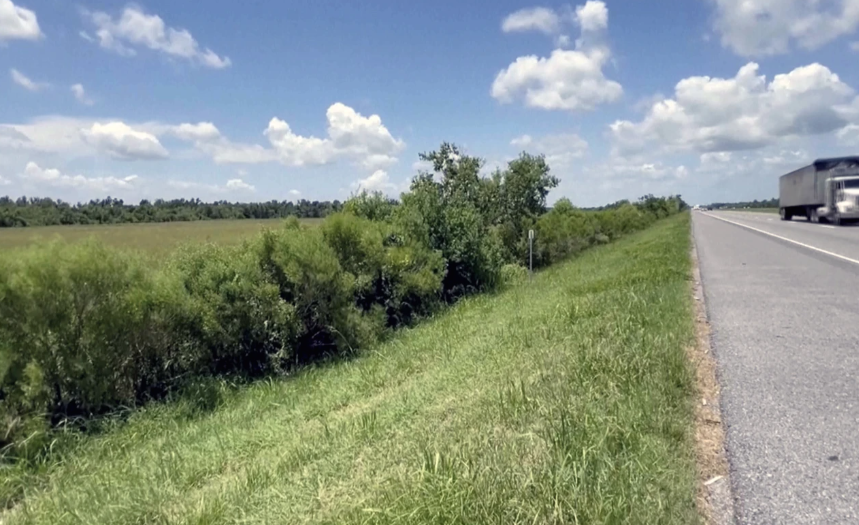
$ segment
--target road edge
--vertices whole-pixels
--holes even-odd
[[[692,275],[692,296],[695,319],[696,344],[687,349],[687,354],[694,370],[696,380],[695,417],[695,454],[698,474],[697,487],[697,504],[704,523],[718,525],[733,525],[735,516],[725,443],[725,435],[720,400],[721,390],[716,371],[717,367],[711,344],[711,332],[693,229],[694,225],[690,224]]]

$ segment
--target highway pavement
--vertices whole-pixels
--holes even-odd
[[[859,523],[859,227],[837,227],[798,221],[780,221],[776,214],[730,212],[693,212],[693,232],[697,249],[722,394],[721,404],[726,428],[727,449],[737,522],[745,524],[801,524]]]

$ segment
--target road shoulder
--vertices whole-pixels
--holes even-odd
[[[734,524],[734,513],[729,476],[729,470],[725,448],[725,436],[720,404],[720,389],[717,377],[716,364],[711,347],[710,326],[707,314],[702,282],[698,261],[695,239],[693,237],[691,254],[693,278],[692,289],[695,317],[696,344],[688,347],[687,354],[694,368],[696,380],[695,417],[695,447],[698,476],[697,501],[704,523],[718,525]]]

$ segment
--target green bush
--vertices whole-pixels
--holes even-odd
[[[295,306],[282,298],[278,286],[269,280],[261,267],[251,244],[246,243],[238,247],[228,247],[212,244],[185,246],[177,251],[166,266],[165,274],[174,280],[186,295],[184,307],[173,316],[174,335],[182,342],[181,369],[191,375],[240,372],[256,375],[277,370],[294,356],[292,352],[301,329]]]
[[[0,389],[7,437],[17,435],[16,422],[25,422],[31,415],[52,415],[57,418],[98,413],[116,406],[132,404],[160,387],[169,375],[172,359],[180,349],[170,330],[177,294],[174,286],[168,286],[136,255],[109,249],[97,242],[91,241],[76,246],[55,242],[16,253],[15,260],[6,260],[0,268],[0,348],[4,361]]]
[[[365,343],[375,341],[381,333],[381,324],[377,315],[364,316],[354,303],[355,276],[343,270],[335,252],[324,240],[322,232],[318,229],[286,229],[266,230],[255,240],[251,250],[266,278],[276,286],[283,301],[293,305],[298,325],[294,346],[294,350],[298,361],[354,350]]]
[[[346,212],[333,215],[326,219],[322,227],[323,237],[336,255],[343,269],[351,274],[355,281],[354,291],[356,304],[365,312],[380,306],[385,312],[387,326],[391,328],[410,323],[418,316],[426,314],[436,307],[440,298],[444,266],[444,261],[441,256],[418,243],[407,241],[391,224],[369,221]]]

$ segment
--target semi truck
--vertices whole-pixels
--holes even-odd
[[[850,157],[826,158],[816,160],[811,164],[781,176],[779,180],[779,200],[780,218],[786,221],[798,216],[804,217],[810,222],[830,222],[838,226],[845,222],[859,219],[859,155]]]

